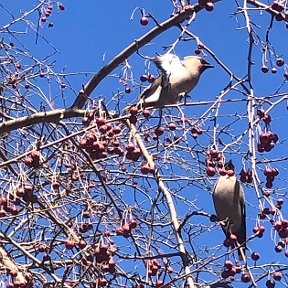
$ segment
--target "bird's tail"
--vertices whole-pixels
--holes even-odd
[[[246,246],[243,242],[242,244],[237,243],[238,247],[239,245],[238,252],[238,256],[240,261],[245,261],[246,257]]]

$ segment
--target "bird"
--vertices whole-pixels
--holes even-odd
[[[197,84],[201,75],[206,69],[215,67],[201,57],[195,56],[187,56],[181,61],[179,57],[171,53],[166,53],[166,54],[155,57],[151,60],[162,73],[155,79],[155,81],[142,92],[137,107],[143,108],[152,107],[162,107],[171,104],[176,104],[181,98],[186,96]],[[126,107],[129,109],[130,106]]]
[[[224,166],[226,173],[221,173],[214,187],[213,194],[213,200],[216,213],[218,220],[223,224],[222,227],[226,237],[228,239],[231,234],[236,235],[239,246],[238,251],[239,259],[243,260],[243,254],[245,258],[246,244],[245,246],[246,236],[246,221],[245,196],[244,191],[239,181],[235,175],[235,169],[231,159]],[[233,244],[232,247],[236,247]]]

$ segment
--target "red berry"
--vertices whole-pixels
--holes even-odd
[[[266,114],[263,119],[264,123],[269,124],[271,121],[272,120],[270,115]]]
[[[116,229],[116,234],[119,235],[123,235],[124,234],[124,230],[123,226],[121,226]]]
[[[267,182],[266,181],[265,186],[267,189],[271,189],[273,187],[273,183],[271,182]]]
[[[231,233],[229,237],[230,244],[231,243],[235,243],[237,240],[237,236],[236,235]]]
[[[214,160],[213,162],[213,160],[209,158],[206,162],[206,166],[209,167],[216,167],[216,164]],[[225,171],[226,173],[226,170]]]
[[[257,252],[253,252],[251,255],[252,260],[256,261],[260,258],[260,254]]]
[[[265,227],[263,226],[258,226],[259,231],[260,233],[264,233],[265,231]]]
[[[274,148],[274,144],[270,143],[266,144],[264,147],[264,151],[269,152]]]
[[[231,270],[233,266],[233,264],[230,260],[226,260],[224,264],[224,267],[229,270]]]
[[[273,176],[273,173],[272,168],[266,167],[264,170],[264,175],[267,176]]]
[[[164,284],[165,283],[161,280],[157,279],[156,283],[156,287],[162,287]]]
[[[106,119],[105,118],[100,116],[101,117],[96,118],[96,123],[98,127],[99,127],[106,124]],[[95,142],[95,139],[94,140]]]
[[[131,90],[129,86],[127,86],[125,87],[125,91],[127,94],[131,93]]]
[[[25,165],[29,167],[32,167],[33,166],[33,162],[32,158],[28,157],[25,157],[24,160]]]
[[[68,249],[72,249],[75,245],[75,244],[74,240],[66,240],[65,243],[65,247]]]
[[[273,224],[273,226],[276,231],[280,231],[280,230],[282,227],[282,223],[279,221],[275,221]]]
[[[254,232],[252,233],[259,233],[259,226],[255,226],[252,231]]]
[[[122,130],[120,126],[116,126],[112,128],[112,132],[116,135],[121,133]]]
[[[269,280],[267,280],[266,283],[266,287],[269,288],[274,288],[275,286],[275,281],[271,279]]]
[[[175,122],[172,122],[168,124],[168,126],[169,130],[173,131],[176,130],[176,126],[177,127]]]
[[[272,142],[277,143],[279,139],[278,135],[276,133],[272,133],[272,135],[271,133],[269,138]]]
[[[263,214],[268,215],[270,214],[270,208],[266,207],[265,207],[262,212]]]
[[[275,15],[275,19],[278,21],[280,21],[284,20],[284,15],[282,13],[278,13]],[[273,69],[275,69],[276,70],[275,74],[277,71],[276,68],[272,68],[271,72],[272,71],[273,74]]]
[[[132,106],[129,111],[131,115],[137,115],[138,111],[138,108],[136,106]]]
[[[206,11],[209,11],[210,12],[214,10],[214,4],[212,2],[208,2],[205,6]]]
[[[125,147],[127,151],[128,152],[132,152],[136,149],[135,148],[134,144],[130,143],[129,143],[125,145]]]
[[[219,169],[219,173],[222,177],[223,176],[227,175],[227,171],[224,169]]]
[[[87,245],[86,241],[82,239],[81,239],[78,244],[78,246],[82,249],[84,249]]]
[[[257,115],[261,118],[263,118],[265,115],[265,110],[264,109],[261,109],[257,110]]]
[[[222,160],[221,160],[217,162],[217,167],[219,168],[223,168],[224,164]],[[221,170],[225,170],[225,172],[226,174],[226,170],[224,169]]]
[[[209,176],[214,176],[216,172],[214,167],[209,166],[209,167],[206,168],[206,174]]]
[[[262,65],[261,70],[263,73],[267,73],[269,71],[269,67],[265,66],[263,66]]]
[[[279,172],[277,168],[272,168],[272,175],[275,177],[279,175]]]
[[[18,270],[17,269],[13,269],[10,271],[10,275],[13,277],[16,277],[18,273]]]
[[[168,273],[170,274],[174,272],[174,271],[173,267],[169,266],[168,265],[167,272]]]
[[[219,153],[220,152],[216,149],[211,149],[209,152],[210,156],[213,158],[217,158]]]
[[[280,67],[284,65],[284,60],[282,58],[278,58],[276,61],[276,65]]]
[[[234,174],[236,173],[232,170],[227,170],[226,172],[229,177],[236,175]]]
[[[223,246],[226,247],[230,247],[232,243],[231,243],[229,239],[225,239],[223,242]]]
[[[145,108],[142,112],[142,114],[146,119],[150,117],[150,111],[146,109]]]
[[[40,151],[36,150],[33,150],[31,153],[31,158],[34,160],[39,160],[40,156]]]
[[[245,274],[242,274],[241,278],[242,282],[245,282],[246,283],[250,281],[251,279],[250,275],[247,273],[243,273]]]
[[[281,272],[279,271],[277,271],[273,273],[273,276],[274,280],[279,281],[281,280],[282,276]]]
[[[145,175],[146,175],[150,172],[150,168],[148,164],[145,164],[141,166],[141,173]]]
[[[278,233],[278,234],[280,238],[284,238],[288,237],[288,229],[287,228],[283,228],[279,230]],[[283,227],[283,224],[282,225]]]
[[[131,229],[129,225],[128,224],[124,224],[123,227],[124,232],[123,230],[123,236],[126,238],[130,237],[131,233]]]
[[[265,132],[263,133],[261,133],[259,139],[260,142],[263,146],[271,141],[269,141],[270,133],[266,132]]]
[[[60,183],[56,181],[52,183],[53,190],[54,189],[59,189],[60,185]]]
[[[137,220],[135,219],[130,219],[129,224],[130,229],[135,229],[137,225]]]
[[[155,80],[156,79],[154,75],[150,74],[148,77],[148,81],[149,83],[153,83]]]
[[[46,248],[47,248],[45,244],[41,243],[40,245],[39,243],[38,250],[40,252],[45,252]]]
[[[140,76],[140,81],[142,82],[146,82],[148,79],[147,75],[144,74]]]
[[[64,5],[60,2],[58,2],[58,5],[59,9],[63,11],[65,9]]]
[[[280,253],[283,249],[283,247],[279,245],[275,246],[274,250],[275,248],[275,252]]]
[[[142,16],[140,20],[140,24],[144,26],[146,26],[148,23],[148,18],[146,16]]]
[[[279,205],[283,205],[284,201],[284,199],[280,198],[278,199],[277,200],[277,204]]]
[[[160,136],[164,133],[165,129],[162,127],[157,127],[154,132],[156,136]]]
[[[284,6],[280,3],[278,1],[274,1],[271,6],[272,9],[277,11],[280,12],[284,10]]]

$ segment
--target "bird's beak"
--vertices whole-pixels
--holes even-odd
[[[204,66],[206,69],[209,68],[214,68],[214,65],[211,64],[207,62],[207,63],[204,64]]]

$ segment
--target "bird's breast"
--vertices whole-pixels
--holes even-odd
[[[230,223],[234,229],[238,229],[239,223],[238,219],[241,219],[242,215],[241,212],[241,208],[239,196],[239,191],[237,191],[236,178],[234,177],[221,176],[218,181],[215,187],[213,194],[213,199],[216,211],[217,217],[221,220],[229,219]]]
[[[171,75],[170,84],[172,93],[177,95],[180,94],[186,94],[190,92],[196,85],[198,82],[198,78],[194,78],[189,76],[189,75],[184,76],[183,74],[174,74],[176,75]]]

